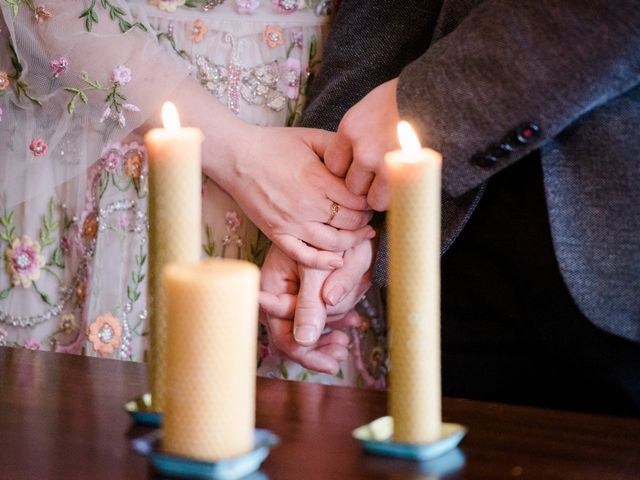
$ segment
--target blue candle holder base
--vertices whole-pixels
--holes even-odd
[[[439,457],[456,448],[465,435],[467,430],[463,425],[448,423],[442,424],[440,437],[434,441],[422,444],[397,443],[393,441],[393,419],[389,415],[377,419],[368,424],[355,429],[352,433],[353,437],[360,441],[365,450],[375,454],[421,461],[427,461]]]
[[[152,409],[152,397],[150,393],[146,393],[129,401],[124,405],[124,409],[131,417],[135,424],[149,426],[157,428],[160,427],[162,418],[161,413]]]
[[[258,470],[268,455],[271,448],[278,443],[278,437],[271,431],[264,429],[256,429],[254,435],[254,448],[246,454],[213,462],[197,460],[161,451],[161,430],[155,430],[149,434],[132,440],[131,443],[134,450],[142,455],[147,456],[150,462],[159,474],[169,476],[177,476],[184,478],[215,480],[222,480],[249,479],[255,480],[268,478]]]

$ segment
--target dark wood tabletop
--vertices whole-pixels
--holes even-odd
[[[640,420],[572,413],[445,398],[443,404],[445,421],[465,424],[469,430],[460,447],[439,460],[423,464],[365,454],[351,435],[353,429],[386,414],[386,393],[259,378],[257,384],[257,426],[270,429],[280,437],[280,444],[270,453],[261,470],[273,480],[407,479],[640,480]],[[66,479],[117,480],[154,478],[146,458],[131,451],[129,439],[149,432],[147,427],[133,426],[122,404],[146,390],[146,367],[141,364],[0,347],[0,480]]]

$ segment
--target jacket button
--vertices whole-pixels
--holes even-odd
[[[539,137],[540,133],[540,128],[537,124],[533,123],[526,123],[517,128],[515,135],[515,139],[519,144],[525,145],[532,141],[534,141]]]
[[[502,143],[498,144],[493,144],[488,148],[487,153],[499,159],[508,156],[510,152],[514,150],[510,144],[506,143]]]
[[[489,153],[480,153],[475,155],[471,158],[471,162],[476,165],[484,168],[488,168],[493,166],[497,163],[498,159],[497,157]]]

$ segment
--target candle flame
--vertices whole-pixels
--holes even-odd
[[[180,121],[179,116],[175,105],[171,102],[166,101],[163,105],[161,114],[163,123],[166,130],[175,132],[180,129]]]
[[[409,123],[405,121],[400,121],[398,124],[397,129],[399,141],[402,149],[405,153],[414,153],[420,151],[422,147],[419,141],[415,132]]]

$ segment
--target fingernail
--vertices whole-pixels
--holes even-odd
[[[345,293],[344,288],[341,286],[337,285],[332,288],[327,295],[327,299],[332,306],[334,306],[339,303],[342,299]]]
[[[294,337],[297,342],[304,345],[314,343],[317,338],[317,330],[314,326],[306,325],[304,326],[296,327],[294,330]]]
[[[329,262],[329,266],[335,269],[337,268],[341,268],[342,267],[344,263],[343,260],[339,259],[334,259]]]

